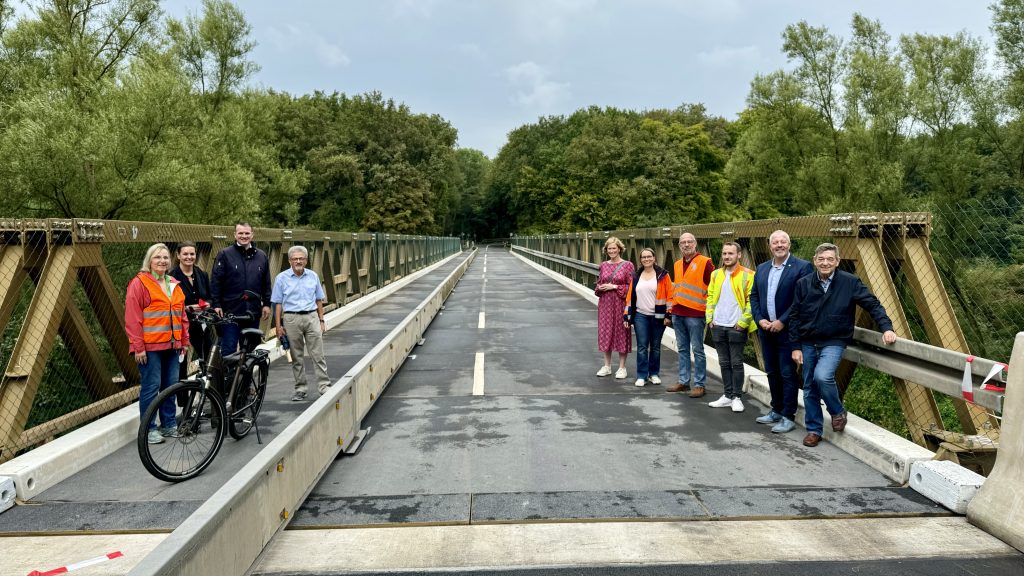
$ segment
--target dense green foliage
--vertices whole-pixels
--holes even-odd
[[[455,129],[437,115],[416,114],[376,93],[352,97],[318,94],[299,97],[245,88],[258,65],[249,58],[255,43],[241,10],[226,0],[204,0],[201,12],[181,21],[165,17],[157,0],[41,0],[32,4],[32,13],[16,20],[9,2],[0,3],[0,152],[5,160],[0,167],[5,192],[0,197],[0,215],[71,217],[224,223],[243,218],[265,225],[301,225],[319,228],[441,234],[460,233],[476,212],[461,201],[461,185],[479,200],[486,168],[457,159]]]
[[[519,233],[586,230],[659,225],[682,222],[717,221],[741,216],[726,199],[728,186],[723,174],[730,140],[725,120],[708,118],[702,106],[690,106],[671,111],[639,112],[593,108],[579,111],[568,117],[551,117],[514,130],[494,162],[490,190],[492,204],[503,207],[508,216],[495,219],[493,231],[499,236],[516,229]],[[714,142],[709,124],[720,139]]]
[[[936,219],[930,247],[973,353],[1005,360],[1024,313],[1024,0],[997,0],[992,6],[993,47],[964,33],[948,36],[912,34],[893,39],[879,22],[854,13],[847,36],[800,21],[781,31],[780,46],[790,65],[752,78],[746,109],[733,121],[711,116],[701,104],[643,111],[591,107],[517,127],[493,160],[476,150],[457,147],[457,129],[437,114],[417,113],[379,93],[294,95],[248,87],[259,65],[250,58],[256,42],[240,8],[228,0],[203,0],[201,12],[179,20],[165,16],[158,0],[34,0],[27,15],[17,18],[9,0],[0,2],[0,216],[130,219],[223,224],[242,218],[262,225],[453,235],[481,239],[519,234],[643,227],[854,211],[930,210]],[[862,370],[850,390],[850,408],[898,431],[902,425],[888,379]],[[923,320],[907,298],[907,313],[919,339]],[[907,279],[895,270],[898,289],[908,292]],[[8,353],[12,336],[3,338],[0,357]]]

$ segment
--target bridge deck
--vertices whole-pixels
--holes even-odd
[[[272,542],[254,568],[256,574],[367,572],[416,570],[632,564],[646,574],[650,565],[727,563],[732,572],[702,568],[697,574],[751,573],[754,565],[734,563],[751,557],[789,567],[764,574],[836,571],[837,565],[792,564],[796,560],[863,564],[871,559],[954,555],[980,575],[1024,569],[1022,555],[906,488],[892,486],[882,475],[825,441],[815,449],[802,447],[800,431],[775,436],[753,419],[766,409],[752,401],[742,415],[706,406],[721,392],[721,383],[709,380],[709,397],[698,401],[655,387],[635,388],[631,379],[597,378],[596,317],[593,306],[504,251],[483,250],[364,423],[373,430],[356,455],[340,458],[317,484],[284,533]],[[161,531],[171,529],[258,449],[252,436],[236,444],[229,440],[212,468],[196,480],[171,486],[148,477],[130,445],[23,506],[0,515],[0,533]],[[341,375],[453,266],[454,261],[329,333],[327,341],[332,375]],[[287,365],[274,363],[263,430],[265,439],[278,432],[303,405],[290,403],[291,377]],[[164,535],[119,535],[120,548],[135,547],[134,562],[108,568],[110,574],[122,574]],[[662,376],[667,384],[675,380],[675,352],[664,350]],[[32,538],[7,538],[15,552],[33,545]],[[103,547],[103,542],[64,539],[61,545]],[[992,569],[961,559],[979,556]],[[900,573],[881,563],[875,573]],[[933,572],[943,561],[920,567]],[[846,534],[858,540],[843,545]]]
[[[748,410],[739,414],[706,406],[723,391],[720,382],[711,381],[705,400],[665,393],[663,386],[634,387],[632,379],[596,378],[601,356],[595,351],[596,317],[593,305],[503,251],[488,251],[474,262],[425,336],[425,342],[402,368],[365,422],[374,430],[356,457],[346,458],[329,471],[294,518],[293,527],[372,525],[395,523],[466,523],[582,519],[825,517],[839,515],[941,514],[945,511],[907,488],[892,488],[884,476],[826,442],[815,448],[804,448],[798,431],[779,436],[753,421],[764,408],[748,401]],[[675,381],[676,353],[664,350],[662,374],[667,384]],[[474,396],[474,366],[483,355],[483,394]],[[635,375],[635,354],[626,366]]]
[[[213,464],[197,478],[177,484],[169,484],[152,477],[142,466],[134,443],[127,445],[82,471],[38,495],[29,506],[18,506],[0,515],[0,533],[37,533],[172,530],[230,478],[261,448],[254,431],[239,442],[227,437]],[[334,379],[341,377],[437,286],[464,258],[459,257],[425,275],[326,334],[325,351],[329,375]],[[290,367],[282,358],[272,363],[268,378],[268,389],[259,420],[260,430],[264,445],[277,436],[310,402],[290,402],[294,384]],[[307,362],[307,374],[310,384],[310,401],[317,397],[314,373]]]

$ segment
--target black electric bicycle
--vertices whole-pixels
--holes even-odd
[[[200,356],[198,374],[176,383],[160,392],[143,415],[137,437],[138,450],[143,464],[152,475],[167,482],[178,482],[195,477],[210,465],[220,450],[226,432],[239,441],[255,427],[258,443],[262,443],[256,421],[265,396],[270,352],[256,348],[263,340],[263,332],[256,327],[241,330],[237,351],[227,356],[221,356],[219,342],[211,349],[209,361]],[[195,321],[202,323],[204,334],[209,327],[214,327],[219,339],[223,326],[248,319],[252,316],[217,315],[211,310],[194,313]],[[173,403],[176,409],[174,425],[168,426],[159,420],[160,408],[166,402]],[[151,442],[150,431],[156,429],[160,442]]]

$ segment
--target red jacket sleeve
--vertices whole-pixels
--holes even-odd
[[[189,322],[188,315],[185,310],[185,307],[183,303],[181,314],[182,334],[182,350],[190,345]],[[175,287],[175,290],[182,291],[180,284]]]
[[[146,352],[143,334],[143,311],[150,303],[150,297],[148,291],[137,277],[129,282],[125,299],[125,328],[129,343],[129,353]]]

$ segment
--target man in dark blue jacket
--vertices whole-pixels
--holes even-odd
[[[248,314],[252,316],[251,320],[240,322],[237,326],[225,325],[222,330],[220,343],[222,355],[228,355],[236,350],[241,329],[258,327],[261,319],[267,319],[270,314],[271,283],[268,257],[265,252],[256,248],[252,243],[253,237],[252,227],[246,221],[235,225],[235,244],[223,249],[217,254],[211,273],[211,284],[210,289],[211,303],[217,313]]]
[[[793,304],[790,310],[790,339],[798,348],[793,350],[792,357],[797,364],[803,364],[805,419],[807,434],[803,441],[804,446],[814,447],[820,442],[823,430],[823,416],[820,404],[823,399],[832,419],[832,431],[840,432],[846,427],[847,415],[840,398],[835,380],[835,374],[845,348],[853,340],[856,306],[860,306],[870,314],[883,332],[883,343],[892,344],[897,339],[891,321],[882,305],[857,276],[837,269],[840,261],[838,246],[824,242],[816,248],[814,259],[815,273],[804,277],[797,282]]]
[[[771,411],[755,420],[759,423],[774,425],[771,431],[775,433],[785,433],[794,429],[798,394],[801,387],[797,379],[796,366],[792,358],[793,347],[790,341],[789,330],[790,319],[789,312],[793,299],[797,280],[812,273],[814,269],[810,263],[792,255],[790,237],[785,231],[777,230],[770,235],[768,242],[773,259],[759,265],[754,276],[754,287],[750,297],[751,312],[758,327],[763,359],[771,396]]]

